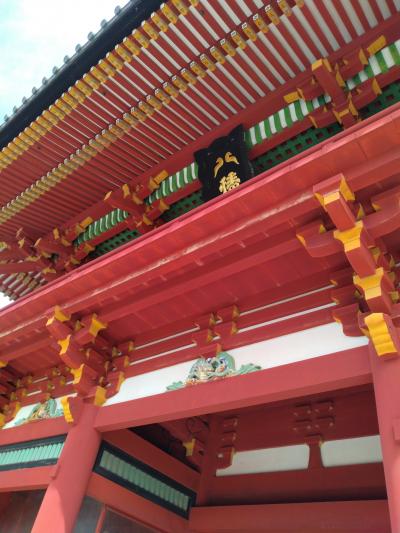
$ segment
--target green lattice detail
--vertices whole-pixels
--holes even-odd
[[[184,198],[172,205],[169,210],[165,212],[162,218],[166,221],[169,221],[174,219],[202,204],[203,204],[201,189]]]
[[[382,110],[387,108],[396,103],[400,101],[400,82],[395,82],[383,89],[382,94],[378,96],[375,100],[366,106],[361,110],[361,115],[363,119],[367,118],[377,113]]]
[[[60,455],[64,444],[65,436],[26,442],[18,444],[8,445],[0,447],[0,470],[7,470],[47,465],[55,463]]]
[[[267,153],[260,156],[254,160],[252,162],[254,169],[256,175],[275,166],[312,147],[340,132],[342,129],[340,125],[336,123],[324,128],[311,128],[271,149]]]
[[[91,258],[95,258],[100,256],[111,251],[128,242],[135,239],[141,235],[135,230],[124,230],[124,231],[98,245],[95,250],[90,256]]]

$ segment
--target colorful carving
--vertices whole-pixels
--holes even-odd
[[[237,371],[234,358],[226,352],[220,352],[217,356],[210,358],[200,358],[193,364],[185,381],[181,381],[175,382],[168,386],[166,390],[175,390],[189,386],[219,380],[225,378],[246,374],[260,370],[261,370],[261,367],[251,363],[241,366]]]
[[[50,399],[44,402],[36,404],[32,409],[28,417],[24,418],[20,420],[16,421],[14,425],[20,425],[44,419],[54,418],[63,415],[63,408],[57,408],[57,403],[55,399]]]

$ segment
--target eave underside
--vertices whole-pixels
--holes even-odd
[[[349,62],[348,80],[358,69],[353,63],[354,49],[373,51],[398,39],[398,14],[392,1],[382,3],[369,0],[359,5],[316,6],[312,3],[289,3],[287,15],[273,4],[273,11],[279,18],[272,22],[260,2],[240,3],[234,9],[225,1],[215,6],[209,2],[183,7],[181,13],[171,4],[144,23],[140,32],[129,36],[69,91],[2,152],[2,209],[0,231],[6,240],[15,239],[16,231],[22,227],[33,243],[38,238],[48,238],[54,228],[61,232],[89,217],[94,220],[110,212],[110,206],[101,200],[107,191],[116,189],[127,183],[134,187],[163,170],[170,176],[193,162],[193,152],[241,122],[248,131],[262,119],[279,115],[295,93],[331,98],[324,88],[312,89],[311,65],[321,57],[327,57],[332,65]],[[12,274],[12,264],[3,268],[2,288],[13,298],[19,298],[50,279],[38,265],[27,275],[27,265],[18,265]],[[317,124],[319,119],[314,112],[253,146],[249,156],[253,158]],[[394,62],[391,69],[379,75],[372,71],[382,88],[398,79],[399,69]],[[354,98],[355,105],[363,105],[371,98],[368,79],[361,88],[361,99]],[[200,189],[196,179],[187,189],[179,192],[179,198],[184,197]],[[337,122],[330,103],[323,120]],[[123,224],[112,231],[111,236],[124,228]],[[99,236],[91,245],[102,241]]]

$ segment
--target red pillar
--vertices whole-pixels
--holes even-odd
[[[400,532],[400,422],[400,356],[397,356],[392,359],[385,360],[378,356],[371,346],[370,351],[371,366],[372,370],[379,427],[388,500],[392,533],[396,533]],[[395,429],[397,425],[399,429]]]
[[[218,458],[217,456],[218,450],[221,444],[221,419],[216,415],[211,415],[209,422],[209,431],[202,463],[201,466],[201,471],[199,483],[196,500],[196,506],[204,506],[208,504],[208,500],[210,487],[216,474]]]
[[[55,476],[48,487],[38,513],[31,533],[71,533],[78,515],[100,444],[101,436],[94,428],[94,419],[98,408],[93,405],[86,404],[83,409],[76,425],[72,426],[67,436],[62,452],[58,461]]]

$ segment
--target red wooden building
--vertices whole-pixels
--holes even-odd
[[[400,1],[396,0],[225,0],[134,0],[124,7],[0,128],[0,278],[1,290],[14,301],[0,312],[0,533],[255,532],[293,532],[400,533],[400,306],[398,293],[400,254]],[[217,197],[205,202],[195,154],[241,125],[254,176],[240,185],[224,176]],[[232,151],[218,154],[236,165]]]

